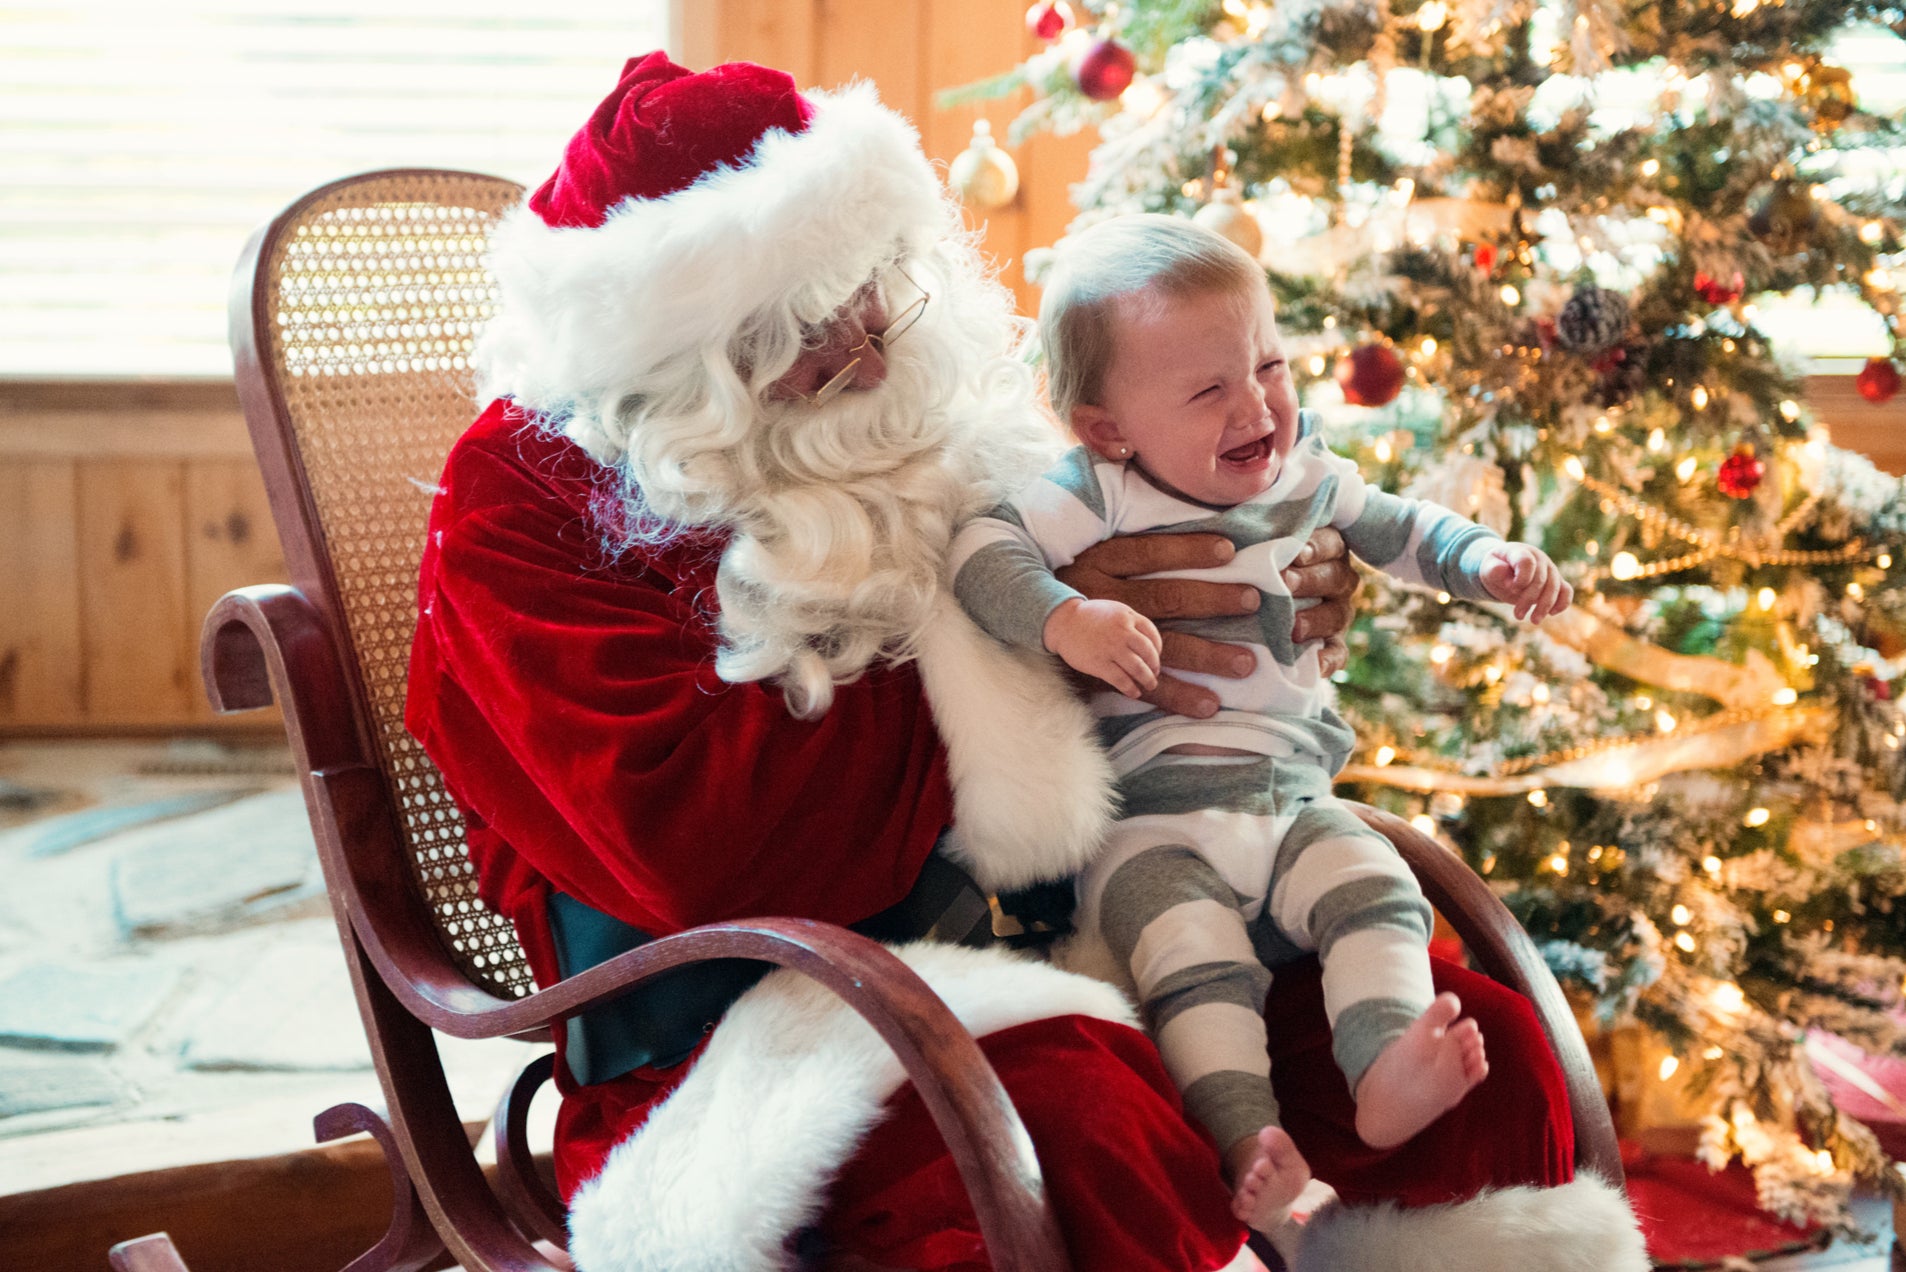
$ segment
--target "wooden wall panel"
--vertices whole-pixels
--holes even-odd
[[[200,624],[214,603],[230,589],[253,584],[280,581],[289,576],[274,528],[262,480],[253,462],[201,460],[185,468],[186,615],[195,649]],[[194,658],[191,682],[196,716],[209,720],[220,718],[211,709]],[[260,712],[251,723],[264,724],[266,713]]]
[[[77,530],[78,522],[75,464],[71,461],[25,460],[0,466],[0,725],[39,726],[74,721],[83,711]]]
[[[194,701],[196,619],[188,614],[185,533],[185,463],[103,460],[80,462],[78,507],[81,640],[85,682],[85,722],[93,725],[158,724],[188,721],[197,714]]]
[[[815,75],[809,83],[818,88],[835,88],[857,78],[874,81],[885,103],[917,123],[924,116],[927,105],[923,76],[926,57],[922,11],[927,6],[917,3],[895,4],[888,0],[816,0],[818,38]]]
[[[716,27],[716,61],[749,61],[784,70],[804,86],[816,83],[819,9],[816,0],[708,0],[720,6]]]
[[[916,123],[928,156],[944,166],[969,144],[974,119],[986,117],[1003,145],[1008,125],[1028,95],[944,111],[933,103],[939,93],[1007,70],[1037,46],[1025,28],[1023,0],[918,0],[910,5],[870,0],[721,0],[715,53],[718,60],[745,59],[789,70],[804,86],[833,87],[857,76],[872,80],[884,100]],[[1026,280],[1020,263],[1027,248],[1054,243],[1073,215],[1067,201],[1069,185],[1083,176],[1090,136],[1062,139],[1040,138],[1010,149],[1021,173],[1021,194],[1011,206],[988,213],[969,211],[969,223],[982,232],[984,251],[993,258],[1024,313],[1036,312],[1038,293]]]
[[[951,162],[971,141],[975,120],[989,121],[996,142],[1005,147],[1009,122],[1025,102],[1026,95],[942,110],[933,103],[939,93],[1004,71],[1026,54],[1029,37],[1024,29],[1024,7],[1015,0],[931,0],[926,7],[925,103],[917,120],[928,155],[943,165]],[[1028,293],[1019,264],[1027,245],[1026,187],[1032,176],[1024,165],[1023,148],[1006,147],[1020,167],[1022,190],[1015,202],[991,212],[967,209],[968,224],[981,232],[985,252],[995,261],[1003,282],[1012,287],[1022,312],[1027,309]]]

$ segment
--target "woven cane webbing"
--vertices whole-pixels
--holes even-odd
[[[465,848],[463,823],[434,766],[402,724],[407,666],[416,620],[415,591],[431,496],[448,449],[475,416],[469,354],[477,328],[493,311],[495,290],[481,263],[488,235],[501,213],[522,197],[514,183],[462,174],[409,171],[375,175],[336,188],[309,206],[262,266],[271,299],[269,356],[276,367],[339,593],[338,599],[371,703],[380,757],[396,798],[412,869],[449,949],[472,980],[510,998],[533,987],[511,924],[481,903]]]

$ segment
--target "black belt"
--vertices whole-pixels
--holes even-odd
[[[566,1020],[564,1061],[579,1084],[606,1082],[643,1066],[667,1067],[684,1061],[735,1000],[774,966],[751,959],[721,959],[674,968],[614,999]],[[901,902],[850,927],[883,943],[925,938],[966,945],[984,945],[993,938],[988,901],[965,872],[937,852],[928,858],[912,890]],[[562,892],[550,891],[548,914],[560,972],[565,979],[657,938],[605,914]]]

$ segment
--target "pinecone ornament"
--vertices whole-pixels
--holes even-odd
[[[1557,333],[1563,348],[1592,357],[1617,345],[1626,331],[1630,314],[1629,302],[1621,294],[1602,288],[1587,286],[1578,289],[1564,306],[1557,320]]]

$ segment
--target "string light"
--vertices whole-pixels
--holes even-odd
[[[1635,518],[1647,529],[1667,534],[1694,546],[1696,551],[1644,564],[1630,552],[1618,553],[1607,572],[1620,581],[1679,572],[1721,557],[1756,567],[1768,565],[1797,566],[1846,563],[1872,559],[1873,549],[1857,538],[1836,549],[1792,550],[1771,546],[1813,519],[1821,498],[1811,494],[1773,528],[1768,547],[1693,525],[1610,484],[1584,473],[1577,482],[1600,497],[1604,509],[1617,510]],[[1689,455],[1675,469],[1684,482],[1693,476],[1695,461]],[[1583,581],[1591,584],[1599,572],[1591,571]],[[1572,478],[1575,474],[1565,461],[1564,468]]]
[[[1394,747],[1385,745],[1378,748],[1373,757],[1374,763],[1380,767],[1388,766],[1395,760],[1397,753]]]
[[[1764,611],[1771,611],[1777,600],[1777,594],[1772,587],[1762,587],[1757,594],[1758,607]]]
[[[1661,1081],[1666,1081],[1672,1077],[1679,1067],[1679,1059],[1672,1055],[1667,1055],[1662,1058],[1658,1068],[1659,1077]]]
[[[1441,0],[1428,0],[1417,12],[1416,19],[1419,29],[1426,33],[1432,33],[1442,28],[1447,22],[1449,15],[1448,5]]]
[[[1792,399],[1782,400],[1778,408],[1783,418],[1789,422],[1793,422],[1797,420],[1800,414],[1800,408],[1798,403]]]
[[[1691,921],[1692,915],[1688,907],[1683,904],[1676,904],[1671,911],[1671,920],[1678,926],[1685,926]]]
[[[1702,859],[1702,867],[1710,875],[1718,876],[1722,869],[1722,862],[1717,856],[1709,855]]]
[[[1757,807],[1748,811],[1742,820],[1745,826],[1751,828],[1757,828],[1767,824],[1771,816],[1770,810],[1764,807]]]
[[[1410,819],[1411,825],[1420,832],[1427,836],[1433,836],[1436,829],[1435,820],[1427,814],[1417,814]]]
[[[1505,284],[1500,290],[1500,297],[1505,306],[1514,307],[1520,303],[1521,295],[1517,288],[1510,284]]]
[[[1655,722],[1658,730],[1664,734],[1673,732],[1678,724],[1677,718],[1664,708],[1655,712]]]
[[[1548,801],[1545,790],[1538,788],[1527,793],[1527,802],[1533,806],[1538,808],[1547,807]]]
[[[1686,931],[1678,932],[1674,939],[1674,945],[1685,953],[1693,953],[1696,948],[1696,943],[1693,937]]]
[[[1775,909],[1772,913],[1772,919],[1777,924],[1785,924],[1789,922],[1791,918],[1791,913],[1783,909]]]
[[[1798,699],[1798,692],[1793,687],[1784,687],[1775,691],[1771,700],[1775,706],[1790,706],[1796,703]]]

